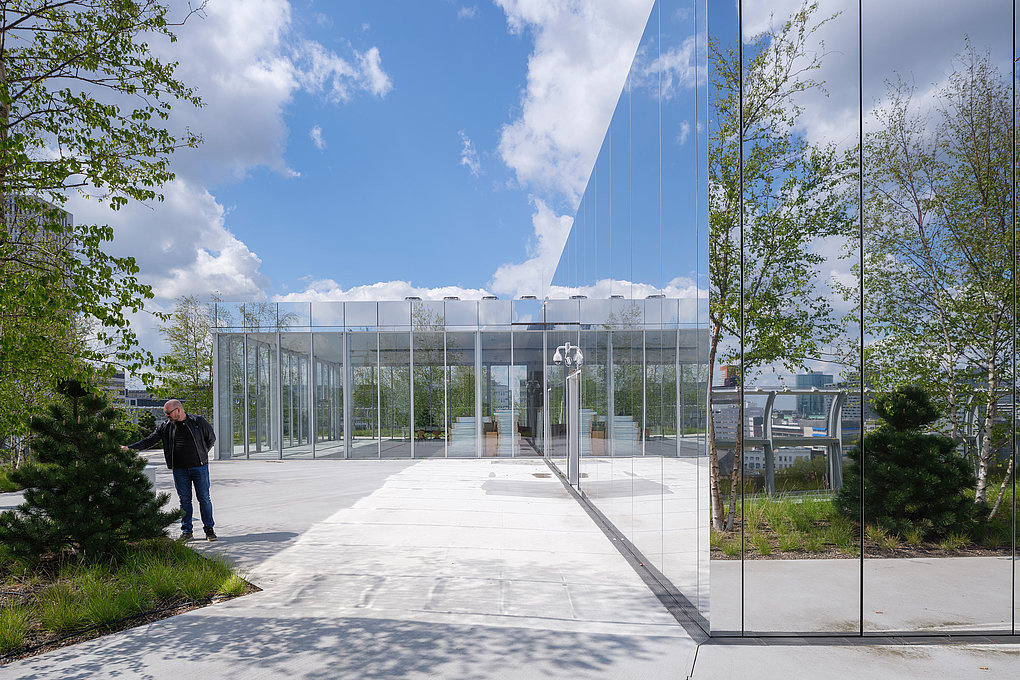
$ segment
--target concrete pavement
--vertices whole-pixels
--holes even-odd
[[[697,647],[541,461],[428,460],[413,463],[392,461],[337,462],[325,461],[212,463],[213,501],[221,540],[214,544],[195,542],[199,549],[231,556],[264,591],[0,668],[2,678],[177,678],[181,677],[318,678],[683,678],[689,671]],[[169,489],[168,474],[159,472],[158,484]]]
[[[212,463],[213,496],[219,543],[194,542],[197,549],[227,556],[264,591],[2,667],[0,678],[157,678],[445,678],[470,680],[572,678],[654,679],[757,678],[1000,678],[1020,676],[1020,644],[886,644],[865,646],[853,641],[709,641],[699,647],[656,599],[617,550],[541,460],[472,460],[225,462]],[[159,470],[156,483],[162,490],[173,490],[168,471]],[[12,504],[10,495],[0,498],[0,506]]]

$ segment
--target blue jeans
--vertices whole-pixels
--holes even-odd
[[[210,495],[210,481],[208,464],[196,467],[186,468],[176,468],[172,470],[176,489],[180,502],[180,506],[184,513],[181,523],[182,532],[192,533],[193,525],[192,484],[194,485],[204,529],[212,529],[214,525]]]

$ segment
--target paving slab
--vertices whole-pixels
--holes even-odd
[[[542,461],[427,460],[423,461],[359,461],[215,462],[211,468],[218,543],[195,542],[195,548],[224,556],[238,564],[264,591],[0,668],[0,678],[176,678],[189,676],[271,678],[422,678],[493,679],[584,678],[645,679],[686,677],[697,647]],[[169,489],[169,474],[159,471],[157,484]]]
[[[806,639],[693,640],[665,609],[582,508],[540,460],[467,460],[405,461],[219,461],[212,463],[213,497],[220,542],[191,544],[198,550],[220,555],[237,564],[264,591],[1,667],[0,679],[169,678],[330,678],[491,680],[586,679],[699,680],[741,677],[830,679],[853,677],[904,679],[1020,677],[1020,644],[954,640],[933,645],[915,640]],[[732,607],[722,583],[713,583],[712,612]],[[973,574],[1002,565],[980,560],[958,563],[960,570]],[[788,569],[812,565],[789,565],[772,576],[760,567],[758,578],[788,581]],[[173,492],[169,471],[157,471],[157,488]],[[0,509],[16,504],[17,494],[1,494]],[[777,600],[769,611],[781,612],[788,603]],[[638,521],[631,535],[644,534]]]

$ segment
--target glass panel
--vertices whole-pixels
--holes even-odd
[[[661,40],[663,18],[669,19],[671,9],[660,2],[653,6],[637,63],[645,68],[633,71],[630,104],[631,131],[628,154],[635,168],[643,168],[634,179],[630,192],[630,217],[634,225],[634,240],[630,254],[633,264],[634,282],[642,284],[639,295],[661,294],[665,278],[663,265],[667,254],[662,251],[663,205],[664,185],[665,153],[674,148],[676,133],[664,127],[664,113],[673,107],[665,105],[663,85],[672,72],[663,70],[664,60],[683,58],[683,51],[670,52],[672,45]],[[646,368],[646,328],[657,328],[659,307],[657,298],[653,303],[638,302],[634,305],[636,330],[626,331],[626,320],[612,333],[614,374],[614,416],[611,424],[615,461],[631,468],[616,466],[631,482],[631,540],[648,561],[658,567],[663,563],[663,468],[661,459],[646,447],[650,407],[654,405]]]
[[[475,457],[477,453],[477,422],[475,404],[475,334],[464,332],[447,332],[446,337],[446,387],[447,419],[446,423],[447,453],[448,457]]]
[[[278,321],[278,312],[276,303],[258,302],[248,302],[241,305],[239,311],[239,325],[248,332],[259,331],[276,331]]]
[[[279,457],[276,415],[276,397],[274,393],[276,370],[276,334],[252,334],[247,335],[247,425],[248,457],[252,459],[275,459]]]
[[[350,408],[351,448],[348,458],[379,458],[379,392],[380,388],[379,377],[377,334],[373,332],[348,334],[350,377],[350,386],[352,403]]]
[[[677,419],[676,332],[671,330],[650,330],[645,333],[646,361],[645,370],[647,414],[644,434],[646,455],[652,455],[673,457],[677,456]]]
[[[577,324],[579,321],[579,300],[548,300],[546,303],[546,323],[551,324]]]
[[[888,30],[886,6],[873,0],[864,3],[865,64],[864,233],[865,370],[874,422],[866,409],[863,462],[864,496],[864,632],[1010,632],[1015,614],[1004,593],[1013,583],[1009,512],[988,519],[1006,474],[1010,455],[1013,345],[1013,204],[1014,108],[1011,102],[1014,46],[1010,21],[1014,7],[1008,0],[994,0],[964,7],[948,2],[902,2],[904,12],[928,12],[934,23],[893,34]],[[922,413],[914,403],[929,399],[938,416],[904,424],[882,406],[902,401],[901,409]],[[896,390],[918,387],[925,394],[892,396]],[[860,472],[855,460],[846,480]]]
[[[281,422],[283,453],[285,458],[312,458],[310,410],[310,349],[311,335],[306,333],[285,333],[280,336],[281,348],[280,356],[281,370]]]
[[[610,443],[609,451],[612,456],[633,456],[642,454],[641,434],[644,427],[643,352],[642,331],[612,331],[609,340],[612,344],[613,400],[613,412],[607,425]]]
[[[411,301],[388,301],[378,303],[379,325],[392,328],[397,327],[405,328],[411,326]]]
[[[456,327],[473,330],[477,328],[478,324],[478,308],[480,304],[488,304],[488,301],[471,301],[464,300],[460,301],[445,301],[445,320],[447,328]]]
[[[378,303],[374,302],[348,302],[344,303],[344,312],[345,326],[351,330],[366,329],[375,328],[378,324]]]
[[[478,302],[478,321],[479,327],[500,326],[509,326],[511,322],[511,301],[507,300],[483,300]]]
[[[562,347],[568,342],[572,345],[578,345],[578,330],[570,331],[547,331],[546,336],[546,385],[548,397],[549,421],[549,431],[546,438],[546,455],[565,475],[566,471],[566,433],[567,423],[565,382],[567,374],[572,369],[563,364],[557,365],[553,363],[552,358],[557,349]]]
[[[541,437],[544,403],[542,386],[544,361],[543,356],[543,331],[514,331],[513,336],[513,364],[511,368],[511,384],[513,391],[514,408],[519,436],[515,455],[532,456],[541,454]]]
[[[281,330],[292,329],[299,327],[306,327],[311,325],[310,307],[310,303],[303,302],[299,303],[277,303],[278,325]]]
[[[739,531],[744,545],[743,628],[745,633],[856,632],[860,614],[860,564],[857,529],[852,521],[836,512],[833,480],[828,464],[841,454],[835,426],[828,423],[830,408],[860,381],[852,359],[859,356],[859,314],[844,294],[858,287],[852,266],[859,262],[858,200],[854,179],[859,171],[856,155],[859,125],[857,67],[859,55],[856,6],[837,13],[820,3],[771,20],[774,10],[765,0],[744,0],[744,111],[743,173],[742,256],[743,341],[738,362],[742,412],[741,506]],[[788,115],[791,110],[803,111],[805,117],[832,118],[833,130],[806,129]],[[814,389],[812,394],[781,396],[776,388]]]
[[[518,446],[517,416],[514,410],[510,380],[511,366],[511,332],[482,332],[482,377],[483,457],[511,457]]]
[[[582,325],[602,327],[612,324],[616,321],[616,317],[613,313],[614,309],[618,307],[617,300],[595,299],[580,300],[579,310],[579,320]]]
[[[612,458],[608,456],[608,440],[606,436],[606,429],[609,399],[608,360],[607,344],[609,333],[605,330],[581,330],[579,343],[584,357],[583,371],[580,383],[580,412],[579,416],[580,452],[580,470],[585,479],[583,486],[584,493],[593,499],[612,498],[619,496],[610,485],[612,478]]]
[[[239,329],[243,328],[243,317],[242,311],[243,305],[240,303],[218,302],[214,304],[217,317],[217,327],[227,329]]]
[[[514,300],[512,303],[512,322],[516,324],[521,324],[542,323],[544,320],[544,300]]]
[[[446,456],[444,356],[445,330],[444,307],[442,302],[424,302],[415,304],[413,312],[413,373],[415,458]]]
[[[663,524],[665,528],[663,540],[664,553],[662,571],[697,608],[703,615],[708,613],[708,571],[707,556],[709,541],[709,504],[705,428],[707,385],[707,333],[692,329],[672,330],[677,346],[677,362],[672,369],[675,375],[677,457],[666,456],[663,460]],[[668,403],[670,398],[664,394],[663,400]]]
[[[245,456],[244,444],[245,432],[245,369],[244,336],[237,334],[218,334],[218,367],[219,412],[216,416],[217,442],[218,459],[241,458]]]
[[[343,406],[344,389],[343,370],[343,335],[339,333],[317,333],[312,336],[315,366],[314,374],[315,384],[315,458],[345,458]]]
[[[410,334],[406,332],[400,333],[379,333],[381,384],[380,399],[381,421],[381,456],[388,458],[411,457],[410,404]]]
[[[708,156],[707,169],[709,224],[708,244],[710,344],[708,421],[710,532],[710,569],[711,591],[710,627],[713,634],[740,634],[742,630],[743,583],[742,578],[742,546],[738,518],[731,515],[731,507],[739,507],[732,493],[734,450],[741,402],[734,356],[739,357],[739,312],[739,297],[741,282],[740,259],[740,222],[736,207],[740,203],[739,169],[732,166],[740,159],[739,125],[740,31],[738,23],[738,3],[713,3],[708,23]]]
[[[310,324],[319,327],[334,327],[341,328],[345,325],[344,318],[344,303],[340,302],[311,302],[310,318]]]

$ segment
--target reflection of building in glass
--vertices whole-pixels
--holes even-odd
[[[735,440],[738,424],[740,420],[740,412],[739,403],[726,403],[721,399],[714,402],[713,409],[715,416],[716,439],[720,440],[731,441]],[[744,432],[746,436],[758,437],[762,436],[764,410],[762,406],[746,401],[743,412]]]
[[[568,340],[583,347],[586,362],[579,389],[581,493],[627,540],[702,616],[705,629],[726,635],[782,634],[997,633],[1015,630],[1011,525],[1001,557],[975,553],[960,561],[878,547],[857,519],[832,517],[832,500],[853,442],[877,423],[863,381],[910,383],[907,363],[939,371],[949,354],[974,364],[974,332],[996,317],[999,335],[1011,340],[1015,325],[1010,286],[1016,265],[999,260],[1013,234],[1011,168],[1015,166],[1011,97],[954,107],[963,113],[993,103],[975,117],[1002,152],[976,177],[943,162],[984,157],[965,146],[929,159],[922,134],[914,151],[944,175],[947,200],[923,215],[902,215],[903,194],[882,125],[889,123],[862,102],[923,103],[935,97],[885,96],[887,84],[927,63],[936,79],[953,72],[966,34],[980,35],[991,57],[959,78],[1013,68],[1012,21],[979,24],[996,11],[953,14],[961,24],[910,42],[881,22],[884,2],[817,12],[787,44],[752,35],[751,23],[781,31],[787,18],[765,2],[707,3],[656,1],[552,278],[550,298],[586,294],[589,300],[452,301],[409,313],[405,303],[313,303],[298,323],[281,326],[261,309],[227,311],[217,341],[217,421],[220,457],[430,457],[544,455],[561,462],[568,421],[562,368],[550,364],[551,350]],[[910,255],[917,253],[905,216],[940,230],[934,272],[960,270],[969,276],[939,282],[963,321],[944,339]],[[730,257],[732,323],[723,324],[711,401],[719,470],[708,464],[710,289],[719,297],[720,260]],[[802,525],[771,547],[783,561],[767,563],[770,531],[752,531],[750,514],[786,491]],[[832,100],[798,87],[765,87],[782,68],[760,68],[784,54],[806,80],[861,71],[861,81],[826,82]],[[822,394],[784,394],[751,383],[759,373],[809,364],[819,372],[797,376],[797,387]],[[1009,342],[997,342],[986,366],[1002,388],[1014,392]],[[964,434],[973,457],[979,449],[980,404],[956,403],[953,411],[972,413]],[[819,169],[830,145],[838,157],[813,197],[803,194],[805,174]],[[801,124],[839,121],[839,138],[810,141]],[[711,536],[712,489],[723,489],[719,505],[737,508]],[[775,120],[754,120],[742,140],[734,111],[776,111]],[[987,180],[996,186],[998,204],[968,191]],[[861,367],[829,352],[841,345],[863,361],[887,361]],[[909,109],[900,120],[926,120],[935,110]],[[754,107],[746,101],[765,92],[788,93]],[[1011,401],[1002,403],[991,425],[1006,425]],[[739,427],[745,435],[742,465],[734,452]],[[848,297],[840,298],[822,272],[846,286]],[[756,300],[746,295],[759,280],[769,281]],[[844,44],[814,50],[821,35]],[[798,70],[816,54],[825,68]],[[803,148],[812,163],[785,162]],[[898,324],[898,342],[877,343]],[[848,304],[860,314],[825,314]],[[1009,89],[974,87],[982,97]],[[926,186],[920,204],[940,198]],[[849,203],[826,204],[834,196],[850,196]],[[862,183],[848,188],[839,182],[856,176]],[[865,159],[870,144],[886,151]],[[755,16],[740,30],[738,14]]]
[[[825,395],[799,395],[796,397],[797,403],[797,411],[800,415],[808,417],[823,417],[827,411],[828,403],[832,398],[826,399]],[[795,375],[797,388],[822,388],[833,383],[833,375],[810,372],[812,373]]]
[[[701,429],[704,394],[704,332],[679,323],[679,301],[660,298],[652,300],[547,300],[536,309],[530,301],[481,300],[475,301],[348,303],[313,303],[283,328],[245,329],[251,314],[245,305],[216,305],[215,408],[219,458],[387,458],[560,455],[565,435],[564,367],[552,365],[553,349],[567,341],[582,348],[585,359],[581,389],[584,448],[593,455],[697,455],[698,443],[688,435]],[[622,312],[630,316],[626,331],[612,328]],[[530,321],[517,323],[513,320],[526,313]],[[265,319],[280,319],[274,309]]]

